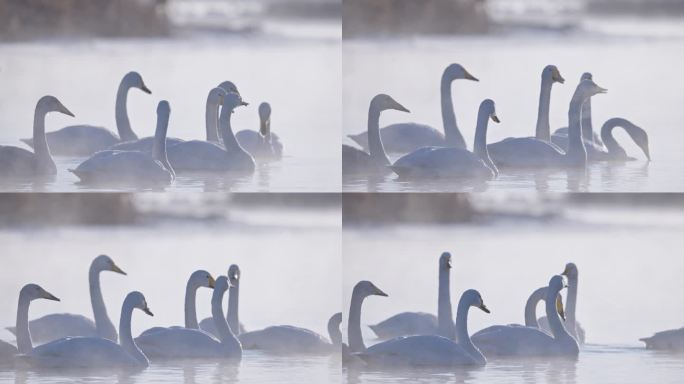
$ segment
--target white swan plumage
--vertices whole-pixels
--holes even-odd
[[[473,152],[461,148],[451,147],[424,147],[401,157],[391,166],[392,170],[403,178],[428,177],[462,179],[490,179],[498,176],[498,170],[489,156],[486,140],[487,128],[489,119],[495,122],[499,122],[496,112],[495,103],[490,99],[485,99],[480,105],[478,113],[477,124]]]
[[[139,139],[131,128],[126,107],[128,91],[132,88],[137,88],[148,94],[152,94],[139,73],[132,71],[123,76],[118,88],[115,106],[115,117],[118,136],[107,129],[103,127],[88,125],[78,125],[68,126],[56,131],[45,134],[52,154],[59,156],[89,156],[98,151],[106,149],[122,141],[130,141]],[[35,139],[21,139],[28,145],[32,147]]]
[[[56,97],[47,95],[41,98],[37,103],[35,108],[33,128],[33,133],[34,153],[22,148],[11,146],[0,146],[0,177],[20,178],[41,176],[46,175],[55,175],[57,172],[56,166],[52,158],[50,150],[45,133],[45,117],[50,112],[59,112],[74,117],[74,114],[69,111]]]
[[[163,328],[139,336],[136,341],[147,354],[153,359],[172,359],[221,358],[240,359],[242,355],[242,347],[240,342],[231,331],[223,315],[222,304],[223,297],[230,284],[226,276],[220,276],[215,281],[211,302],[212,316],[219,334],[218,340],[207,333],[197,329],[177,327]]]
[[[128,294],[123,302],[119,330],[119,344],[107,339],[96,337],[69,337],[52,341],[34,348],[20,358],[34,368],[72,369],[76,368],[99,369],[139,369],[146,368],[150,363],[134,342],[131,333],[131,321],[134,308],[140,309],[148,315],[153,316],[142,293],[135,291]]]
[[[462,295],[457,308],[456,331],[459,343],[438,335],[419,335],[400,337],[378,343],[366,349],[361,335],[360,324],[361,305],[365,297],[372,295],[388,296],[368,281],[361,281],[354,287],[349,314],[349,321],[350,349],[369,365],[390,366],[404,365],[415,366],[443,366],[486,365],[486,359],[472,343],[468,334],[467,325],[468,310],[472,306],[477,307],[488,313],[490,312],[484,304],[480,295],[476,290],[467,290]]]
[[[266,102],[262,102],[258,108],[260,120],[260,127],[259,131],[249,130],[242,130],[236,133],[236,138],[242,147],[256,159],[269,160],[276,160],[282,158],[283,145],[278,135],[271,131],[271,108],[270,104]]]
[[[61,300],[48,292],[37,284],[27,284],[20,290],[18,302],[16,322],[15,325],[17,340],[17,347],[11,344],[0,340],[0,366],[12,366],[15,362],[16,356],[21,353],[28,353],[33,349],[28,319],[29,315],[29,308],[31,301],[38,299],[45,299],[55,301]]]
[[[567,309],[565,312],[565,318],[563,319],[565,327],[571,335],[580,345],[584,345],[586,334],[584,329],[576,318],[576,314],[578,286],[578,269],[575,263],[569,262],[571,263],[567,263],[561,275],[566,276],[567,280]],[[539,328],[548,333],[552,332],[547,319],[545,316],[538,319]]]
[[[137,151],[104,150],[96,153],[73,169],[68,170],[80,178],[82,182],[91,183],[118,183],[122,182],[140,184],[169,184],[175,179],[175,173],[167,158],[166,137],[170,112],[170,107],[167,101],[161,100],[157,108],[157,124],[153,154]]]
[[[653,336],[641,338],[639,340],[645,343],[647,349],[675,352],[679,353],[684,351],[684,327],[681,328],[657,332]]]
[[[33,342],[43,343],[70,336],[83,336],[100,337],[117,342],[117,332],[108,315],[101,291],[100,276],[101,271],[109,271],[123,275],[127,275],[108,255],[99,255],[91,262],[88,275],[90,299],[95,321],[82,315],[63,313],[49,314],[30,321],[29,325]],[[9,331],[16,334],[16,327],[7,327]]]
[[[432,314],[420,312],[402,312],[374,325],[369,326],[379,339],[389,339],[401,336],[416,335],[425,335],[436,334],[451,339],[455,338],[454,320],[452,314],[450,295],[450,281],[449,276],[452,265],[452,258],[450,252],[444,252],[439,256],[438,267],[438,317]]]
[[[441,110],[444,133],[430,126],[416,123],[396,123],[380,129],[383,142],[388,153],[398,153],[405,154],[427,146],[467,148],[465,141],[457,125],[452,99],[451,86],[455,79],[464,79],[475,81],[480,81],[468,72],[461,64],[453,63],[446,67],[442,75],[440,83],[441,101]],[[348,136],[366,151],[370,148],[368,144],[369,132]]]
[[[385,151],[379,131],[379,119],[382,111],[391,109],[406,112],[411,112],[388,95],[384,94],[378,94],[371,100],[368,115],[368,124],[369,152],[347,145],[342,145],[342,167],[343,175],[385,173],[389,173],[391,163]]]
[[[173,169],[178,172],[243,172],[250,173],[255,170],[255,162],[251,155],[242,148],[235,137],[231,125],[231,116],[236,107],[249,105],[244,102],[239,94],[231,92],[224,95],[219,121],[219,127],[223,142],[223,146],[212,142],[197,140],[187,141],[171,146],[168,150],[168,158]]]
[[[579,353],[579,344],[565,328],[558,313],[556,306],[556,299],[561,290],[566,286],[562,275],[555,275],[551,279],[547,288],[545,305],[547,317],[550,321],[552,336],[537,328],[518,326],[509,326],[499,327],[492,331],[475,335],[472,339],[476,346],[487,356],[502,356],[567,357],[576,358]]]
[[[228,303],[226,317],[227,322],[233,333],[237,336],[246,331],[243,324],[239,322],[239,291],[241,275],[241,270],[237,264],[233,264],[229,266],[227,275],[230,284],[228,296]],[[199,329],[209,333],[215,337],[218,337],[218,333],[212,316],[199,321]]]
[[[615,139],[612,134],[613,129],[617,127],[623,128],[628,134],[637,146],[642,150],[648,161],[651,161],[648,135],[645,130],[628,120],[623,118],[611,118],[604,123],[601,129],[601,138],[608,151],[597,157],[598,160],[609,161],[616,161],[620,162],[637,160],[636,158],[629,156],[624,149]]]

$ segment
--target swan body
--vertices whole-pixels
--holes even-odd
[[[458,147],[466,150],[466,144],[458,128],[454,112],[451,91],[452,82],[457,79],[465,79],[473,81],[479,81],[459,64],[453,63],[444,70],[440,83],[442,119],[445,133],[427,125],[415,123],[400,123],[390,125],[379,130],[386,149],[389,153],[408,153],[427,146]],[[366,151],[370,150],[369,141],[369,132],[348,136]]]
[[[640,338],[639,340],[644,342],[647,349],[660,350],[675,352],[679,352],[684,351],[684,327],[679,329],[668,330],[655,333],[654,335],[650,337]]]
[[[553,144],[537,138],[514,138],[505,140],[489,147],[496,159],[497,164],[502,167],[515,168],[585,168],[587,163],[587,151],[582,138],[580,121],[581,117],[581,105],[592,96],[608,91],[595,84],[592,80],[587,79],[581,81],[577,87],[571,101],[568,114],[570,127],[569,146],[566,153]]]
[[[235,264],[233,264],[229,267],[227,276],[230,284],[228,296],[228,307],[226,315],[226,319],[231,330],[236,336],[246,332],[242,323],[239,322],[239,290],[241,274],[239,266]],[[218,338],[218,333],[213,318],[209,317],[202,320],[199,324],[200,329]]]
[[[0,340],[0,367],[13,365],[15,357],[18,353],[17,347],[11,344],[4,341]]]
[[[576,319],[577,294],[578,290],[578,269],[575,263],[567,263],[563,272],[562,275],[567,277],[568,282],[567,287],[568,288],[566,317],[563,319],[565,328],[566,328],[571,336],[577,341],[579,345],[584,345],[585,341],[585,331]],[[538,320],[539,328],[550,334],[551,330],[547,317],[543,317]]]
[[[391,166],[392,170],[400,176],[406,178],[423,177],[481,179],[492,179],[498,174],[498,170],[489,156],[486,141],[487,122],[490,118],[496,122],[500,122],[496,115],[494,102],[487,98],[481,104],[479,109],[474,148],[474,153],[465,149],[453,147],[424,147],[401,157]]]
[[[493,143],[488,145],[490,155],[496,165],[502,167],[529,167],[540,161],[539,159],[552,159],[556,156],[558,152],[563,152],[560,148],[555,145],[550,143],[550,132],[549,115],[551,90],[554,83],[559,83],[563,84],[565,80],[560,73],[557,67],[553,65],[548,65],[543,69],[541,77],[541,85],[535,137],[507,138],[499,142]]]
[[[56,166],[52,158],[45,134],[45,117],[50,112],[59,112],[73,117],[74,116],[58,99],[53,96],[44,96],[37,103],[34,115],[33,134],[34,152],[12,146],[0,146],[0,177],[20,178],[29,177],[27,178],[46,175],[53,175],[57,173]]]
[[[279,138],[276,134],[271,132],[270,126],[271,112],[271,108],[269,103],[264,102],[259,105],[260,131],[246,130],[242,130],[236,133],[236,138],[242,147],[256,159],[264,159],[266,160],[282,158],[283,145]]]
[[[152,359],[185,359],[208,358],[240,358],[242,354],[242,348],[239,341],[232,333],[223,315],[222,304],[223,297],[230,284],[225,276],[221,276],[215,280],[211,303],[212,307],[212,315],[219,333],[219,340],[215,339],[211,335],[196,328],[169,327],[141,334],[136,340],[142,350]]]
[[[124,271],[119,268],[109,256],[101,255],[92,260],[89,270],[89,284],[90,298],[95,321],[81,315],[64,313],[58,314],[49,314],[29,322],[29,327],[33,341],[41,343],[70,336],[84,336],[105,338],[117,342],[117,332],[107,313],[100,286],[100,272],[105,271],[111,271],[119,274],[126,275]],[[7,327],[9,331],[16,334],[16,327]]]
[[[245,172],[252,173],[255,169],[254,159],[240,145],[236,139],[231,128],[230,117],[236,107],[248,105],[237,93],[229,93],[225,95],[219,121],[220,130],[223,140],[223,147],[217,143],[197,140],[187,141],[170,147],[168,151],[168,158],[173,169],[179,172]]]
[[[145,137],[137,140],[118,143],[108,148],[108,150],[121,151],[135,151],[139,152],[152,153],[154,145],[155,139],[154,137]],[[185,141],[181,139],[168,137],[165,141],[167,148]]]
[[[451,310],[450,289],[450,285],[449,276],[451,268],[451,254],[448,252],[443,252],[440,256],[439,260],[438,271],[439,284],[438,293],[438,317],[431,314],[419,312],[404,312],[393,316],[377,324],[369,326],[379,339],[389,339],[401,336],[438,334],[449,339],[455,339],[455,334],[454,321]]]
[[[105,150],[96,153],[84,161],[75,169],[69,170],[79,177],[82,182],[95,183],[116,183],[121,182],[141,184],[167,184],[173,181],[175,174],[173,169],[169,164],[166,147],[166,134],[170,112],[168,101],[160,101],[157,110],[157,123],[154,149],[152,154],[136,151]]]
[[[545,305],[547,316],[550,320],[553,337],[539,329],[531,327],[515,326],[500,327],[490,332],[482,333],[473,336],[472,340],[486,356],[507,356],[546,357],[559,356],[576,358],[579,353],[579,346],[575,340],[566,330],[562,323],[556,308],[556,298],[564,286],[563,276],[557,275],[552,277],[547,288]]]
[[[278,326],[270,326],[261,330],[252,331],[240,334],[239,339],[242,344],[244,349],[254,349],[277,353],[281,352],[296,353],[328,353],[332,351],[331,343],[322,336],[317,333],[307,329],[288,325],[280,325]]]
[[[343,175],[358,174],[377,174],[388,173],[391,163],[385,152],[379,130],[379,120],[381,112],[390,109],[406,112],[410,111],[397,102],[387,94],[378,94],[371,100],[368,115],[368,124],[369,152],[347,145],[342,145],[342,161]]]
[[[105,128],[91,125],[80,125],[68,126],[56,131],[47,133],[46,138],[52,154],[60,156],[89,156],[98,151],[109,148],[119,142],[137,140],[137,137],[131,128],[127,113],[126,103],[128,92],[131,88],[137,88],[148,94],[152,94],[144,83],[141,76],[136,72],[129,72],[121,80],[117,93],[115,111],[116,124],[118,131],[118,136]],[[29,147],[34,147],[34,139],[22,139]]]
[[[120,344],[103,338],[93,337],[69,337],[52,341],[37,347],[24,355],[22,359],[34,368],[48,368],[71,369],[77,368],[100,369],[137,369],[146,368],[149,364],[148,360],[136,345],[131,336],[131,322],[133,310],[137,308],[149,315],[153,316],[147,305],[145,298],[140,292],[131,292],[126,297],[122,306],[120,326]]]
[[[479,293],[474,290],[469,290],[464,293],[459,301],[457,312],[456,330],[459,343],[438,335],[419,335],[400,337],[378,343],[368,348],[363,347],[362,339],[353,339],[355,344],[354,349],[359,351],[357,355],[369,365],[390,366],[445,366],[452,367],[466,365],[486,365],[486,359],[472,343],[467,332],[467,318],[469,307],[475,306],[489,313]],[[360,317],[360,308],[362,300],[367,294],[362,291],[368,288],[358,285],[366,282],[361,282],[356,286],[352,295],[352,308],[350,308],[350,332],[352,328],[360,336]]]

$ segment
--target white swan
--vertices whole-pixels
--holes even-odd
[[[153,316],[147,305],[145,298],[142,293],[135,291],[128,294],[124,300],[122,307],[119,329],[119,344],[107,339],[96,337],[69,337],[52,341],[32,349],[20,358],[34,368],[72,369],[76,368],[99,369],[135,369],[146,368],[150,363],[134,342],[131,333],[131,322],[133,310],[137,308],[149,315]]]
[[[465,149],[467,148],[465,141],[457,125],[452,101],[451,88],[452,82],[457,79],[465,79],[475,81],[479,81],[459,64],[454,63],[446,67],[441,78],[440,86],[441,98],[441,111],[444,130],[444,134],[432,127],[426,125],[414,123],[402,123],[390,125],[381,129],[380,133],[386,149],[389,153],[407,153],[426,146],[455,147]],[[369,148],[368,141],[369,133],[366,132],[348,136],[362,147],[366,152]]]
[[[17,347],[3,341],[0,344],[0,365],[6,366],[13,365],[16,355],[20,353],[26,353],[30,352],[32,348],[31,335],[29,329],[29,306],[31,301],[38,299],[44,299],[56,301],[61,301],[59,299],[36,284],[27,284],[20,290],[17,310],[16,325]]]
[[[628,134],[639,148],[642,150],[648,161],[651,161],[649,146],[649,142],[648,135],[645,130],[626,119],[620,118],[611,118],[604,123],[601,129],[601,138],[608,151],[597,157],[598,160],[611,161],[620,161],[620,162],[637,160],[634,157],[628,156],[624,149],[615,139],[612,134],[612,130],[617,127],[623,128]]]
[[[559,356],[576,358],[579,353],[579,346],[576,341],[563,326],[556,307],[556,298],[565,285],[563,277],[555,274],[551,279],[547,288],[545,306],[547,316],[550,320],[552,336],[537,328],[517,326],[510,326],[498,327],[495,331],[474,335],[472,339],[476,346],[487,356],[524,356],[547,357]]]
[[[199,288],[202,287],[214,288],[215,281],[209,272],[202,270],[197,270],[191,274],[186,285],[184,304],[184,328],[195,329],[199,329],[196,312],[196,293]],[[153,327],[141,333],[142,336],[166,329],[168,327]],[[145,350],[144,345],[138,342],[139,346],[148,357],[151,358],[153,357]],[[180,327],[174,326],[168,328],[182,328]]]
[[[47,113],[52,112],[59,112],[73,117],[74,116],[58,99],[53,96],[44,96],[37,103],[35,110],[33,128],[34,153],[22,148],[11,146],[0,146],[0,177],[32,177],[42,175],[53,175],[57,173],[56,166],[52,158],[45,134],[45,118]]]
[[[253,130],[242,130],[236,133],[236,137],[241,146],[251,154],[256,159],[262,159],[266,160],[282,158],[283,145],[279,138],[275,133],[271,132],[270,124],[271,112],[271,107],[269,103],[264,102],[259,105],[258,109],[260,120],[260,128],[258,132]]]
[[[126,275],[124,271],[119,268],[109,256],[99,255],[91,262],[88,275],[90,299],[95,321],[81,315],[64,313],[47,315],[30,321],[29,326],[33,341],[42,343],[69,336],[85,336],[100,337],[117,342],[117,332],[108,315],[101,291],[100,276],[101,271],[111,271],[119,274]],[[9,331],[16,334],[16,329],[8,326]]]
[[[409,110],[397,102],[391,96],[384,94],[378,94],[371,100],[368,115],[368,121],[369,153],[348,145],[342,145],[342,162],[343,174],[385,173],[390,171],[388,167],[391,163],[384,149],[382,140],[379,131],[379,118],[382,111],[391,109],[406,112],[410,112]]]
[[[647,349],[659,350],[679,353],[684,351],[684,327],[681,328],[663,331],[655,333],[653,336],[641,338],[639,340],[645,343]]]
[[[438,317],[431,314],[419,312],[404,312],[393,316],[377,324],[369,326],[379,339],[389,339],[401,336],[414,335],[425,335],[436,334],[453,340],[455,336],[454,319],[452,313],[450,295],[450,271],[452,267],[450,252],[444,252],[439,256],[438,269]]]
[[[350,337],[353,331],[356,336],[353,340],[356,345],[351,350],[358,351],[357,355],[367,363],[371,365],[392,366],[399,365],[422,366],[450,366],[473,365],[486,365],[486,359],[472,343],[469,336],[467,326],[468,311],[471,306],[481,308],[484,312],[490,313],[477,290],[468,290],[463,293],[457,307],[456,330],[459,343],[438,335],[419,335],[400,337],[378,343],[366,349],[362,342],[360,327],[360,311],[363,298],[369,294],[378,294],[385,295],[382,291],[374,293],[375,287],[368,282],[362,282],[356,285],[352,294],[352,301],[350,309],[349,329]]]
[[[244,326],[239,321],[239,290],[241,274],[239,266],[235,264],[229,266],[227,275],[230,285],[228,297],[228,303],[226,319],[231,330],[235,335],[239,335],[245,332]],[[214,324],[215,322],[211,316],[200,321],[199,325],[199,329],[209,333],[218,338],[218,333]]]
[[[168,158],[175,171],[182,172],[245,172],[250,173],[255,170],[255,163],[253,158],[240,146],[233,133],[230,120],[235,108],[248,105],[238,94],[232,92],[225,95],[220,114],[219,125],[225,148],[215,143],[197,140],[187,141],[173,146],[168,149]]]
[[[164,328],[139,336],[136,341],[151,359],[168,359],[215,358],[231,358],[239,359],[242,355],[242,347],[239,341],[231,331],[223,315],[222,304],[223,296],[230,286],[227,277],[221,276],[216,279],[211,301],[212,315],[219,334],[219,340],[198,329],[176,327]]]
[[[600,160],[600,156],[606,153],[603,142],[598,134],[593,131],[591,104],[591,99],[589,99],[583,103],[581,109],[581,116],[582,137],[587,151],[588,159],[591,161]],[[551,138],[551,142],[559,147],[564,151],[566,151],[568,147],[568,127],[563,127],[555,130]],[[580,81],[588,79],[593,81],[593,74],[586,72],[580,76]]]
[[[553,84],[557,82],[563,84],[565,80],[555,65],[547,65],[543,70],[541,76],[541,83],[536,126],[535,137],[511,138],[507,138],[499,142],[493,143],[488,145],[490,156],[497,165],[502,167],[511,166],[515,166],[515,161],[520,155],[519,148],[524,141],[532,142],[527,145],[535,145],[535,142],[540,140],[550,144],[550,129],[549,116],[551,92]],[[513,164],[508,163],[513,162]]]
[[[144,83],[139,73],[135,72],[129,72],[122,79],[118,88],[115,107],[115,119],[118,132],[118,136],[105,128],[91,125],[80,125],[68,126],[56,131],[45,134],[52,154],[60,156],[89,156],[98,151],[106,149],[121,141],[137,140],[136,134],[132,131],[128,117],[126,104],[128,92],[131,88],[137,88],[148,94],[152,94]],[[22,141],[32,147],[35,139],[22,139]]]
[[[68,170],[80,178],[82,182],[107,183],[116,183],[120,182],[142,184],[169,184],[175,177],[175,173],[168,160],[165,137],[167,131],[170,112],[170,107],[168,102],[164,100],[159,102],[157,109],[157,123],[154,149],[152,154],[138,151],[129,151],[107,150],[98,152],[84,161],[75,169]]]
[[[498,176],[498,170],[489,156],[486,141],[487,126],[490,118],[495,122],[499,122],[495,109],[495,104],[491,99],[486,99],[480,104],[477,121],[473,152],[461,148],[449,147],[424,147],[401,157],[390,167],[402,178],[431,177],[443,178],[490,179]]]
[[[587,152],[581,134],[580,120],[581,116],[581,108],[584,102],[594,95],[607,92],[607,90],[598,86],[591,80],[581,80],[577,87],[571,100],[568,115],[570,128],[569,147],[566,154],[555,145],[548,142],[534,138],[508,138],[505,151],[499,151],[496,163],[502,167],[515,168],[585,168],[587,163]]]
[[[574,339],[581,345],[585,345],[585,331],[576,319],[577,294],[578,290],[578,267],[573,263],[567,263],[563,272],[562,275],[567,277],[568,282],[567,307],[566,315],[564,319],[563,318],[565,327]],[[538,320],[539,328],[549,333],[551,330],[547,317],[542,317]]]

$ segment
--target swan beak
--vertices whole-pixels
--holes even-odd
[[[468,71],[464,70],[464,77],[465,79],[479,82],[479,79],[475,77],[471,74]]]
[[[410,113],[410,110],[405,107],[402,105],[398,103],[397,102],[393,109],[400,111]]]
[[[57,297],[46,291],[45,291],[44,295],[44,299],[55,301],[56,301],[60,302],[61,300]]]
[[[209,288],[215,288],[215,279],[211,276],[209,276],[208,280],[208,284]]]
[[[608,90],[604,88],[600,87],[597,86],[598,92],[599,93],[604,94],[608,92]]]
[[[565,80],[561,75],[559,72],[554,72],[552,76],[552,80],[553,80],[562,84],[564,84]]]
[[[647,158],[647,159],[649,162],[651,161],[650,152],[648,145],[646,144],[642,149],[642,150]]]
[[[558,295],[556,301],[556,308],[558,313],[563,320],[564,322],[566,319],[562,299],[560,295]]]
[[[450,260],[447,261],[447,266],[448,268],[452,268],[452,261]]]
[[[249,103],[242,101],[240,103],[241,106],[248,106],[249,104]]]
[[[73,117],[75,117],[75,115],[68,109],[63,105],[60,105],[60,107],[59,112],[60,112],[66,115]]]
[[[561,274],[562,276],[566,276],[566,278],[569,274],[569,269],[566,267]]]
[[[489,309],[488,309],[484,303],[482,303],[479,307],[480,309],[486,313],[491,313]]]
[[[127,273],[125,272],[120,268],[116,265],[114,263],[111,268],[111,271],[124,275],[127,275]]]
[[[142,91],[148,94],[152,94],[152,91],[144,84],[142,84],[140,88]]]
[[[388,294],[387,294],[378,288],[376,286],[376,292],[375,290],[374,294],[379,296],[388,297]]]
[[[496,114],[492,114],[491,117],[492,120],[497,123],[500,123],[500,121]]]
[[[155,315],[148,309],[150,308],[146,307],[142,309],[144,313],[146,313],[148,315],[153,317]]]

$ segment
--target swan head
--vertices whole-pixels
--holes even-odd
[[[109,256],[105,255],[98,255],[93,261],[91,265],[94,270],[101,271],[111,271],[123,275],[127,275],[127,273],[123,271],[120,267],[118,267],[115,263]]]
[[[208,272],[204,270],[198,270],[193,272],[189,280],[190,285],[194,287],[203,287],[214,288],[215,284],[215,280],[212,275]]]
[[[493,100],[489,99],[485,99],[481,104],[480,106],[479,113],[489,117],[490,119],[496,123],[500,123],[500,121],[496,114],[496,108],[495,103]]]
[[[567,287],[567,283],[565,278],[561,275],[555,275],[550,279],[549,283],[548,288],[549,289],[556,294],[558,294],[563,288]]]
[[[546,79],[549,79],[553,82],[557,82],[563,84],[565,80],[560,73],[558,69],[555,65],[547,65],[544,69],[542,73],[542,77]]]
[[[230,286],[238,287],[240,278],[241,274],[241,271],[238,265],[234,264],[233,264],[229,267],[228,271],[227,276],[228,277]]]
[[[44,113],[53,112],[59,112],[68,116],[75,117],[75,115],[64,106],[56,97],[49,95],[41,97],[37,104],[37,109],[40,109],[46,112]]]
[[[583,99],[587,99],[592,96],[599,94],[607,93],[607,89],[601,87],[596,84],[592,79],[586,79],[581,81],[577,87],[575,92],[575,96],[579,96]]]
[[[378,288],[370,281],[361,281],[356,284],[353,291],[353,295],[359,295],[362,297],[366,297],[374,295],[379,296],[387,297],[388,295]]]
[[[562,273],[561,274],[562,276],[566,276],[568,278],[577,278],[578,276],[578,269],[577,267],[574,263],[571,262],[567,263]]]
[[[230,286],[230,282],[226,276],[220,276],[216,278],[214,287],[215,295],[217,294],[219,295],[226,292]]]
[[[642,151],[649,161],[651,160],[649,146],[649,140],[647,132],[644,129],[625,119],[623,122],[625,129],[635,143]]]
[[[588,72],[584,72],[581,76],[580,81],[585,80],[593,80],[593,76],[592,73]]]
[[[410,112],[409,110],[396,101],[390,96],[385,94],[377,94],[371,101],[371,109],[375,109],[379,111],[390,110],[390,109],[395,110],[406,112]]]
[[[486,313],[490,313],[490,310],[486,307],[480,294],[477,290],[470,289],[465,291],[462,295],[461,301],[465,302],[469,306],[475,307],[480,309]]]
[[[233,92],[234,93],[240,94],[236,86],[233,82],[229,81],[225,81],[218,85],[219,88],[221,88],[227,93]]]
[[[29,300],[41,299],[45,299],[55,301],[60,301],[60,299],[48,292],[40,286],[36,284],[27,284],[22,288],[20,292],[20,296],[23,296],[29,298]]]
[[[229,92],[225,95],[222,107],[228,109],[232,113],[235,108],[239,106],[246,106],[250,104],[246,103],[238,93],[233,92]]]
[[[125,75],[122,81],[126,83],[130,87],[137,88],[148,94],[152,93],[150,89],[146,86],[143,80],[141,75],[135,71],[131,71]]]
[[[154,316],[149,308],[145,298],[142,293],[137,291],[133,291],[126,296],[125,303],[127,303],[133,307],[142,310],[146,314],[150,316]]]
[[[439,262],[440,270],[448,270],[452,268],[451,255],[449,252],[443,252],[440,257]]]
[[[267,102],[263,102],[259,105],[258,110],[258,111],[261,121],[264,122],[270,120],[271,112],[271,107],[269,103]]]
[[[328,322],[328,328],[331,329],[339,328],[341,324],[343,319],[342,314],[341,312],[337,312],[331,316]]]
[[[168,116],[170,113],[170,105],[168,101],[164,100],[163,100],[158,103],[157,111],[157,115],[160,116]]]
[[[222,88],[221,87],[217,87],[210,90],[208,98],[213,102],[218,104],[222,104],[225,96],[227,92]]]
[[[462,65],[457,63],[453,63],[446,67],[443,75],[443,79],[450,81],[457,79],[465,79],[473,81],[479,81],[479,79],[475,77],[466,70]]]

